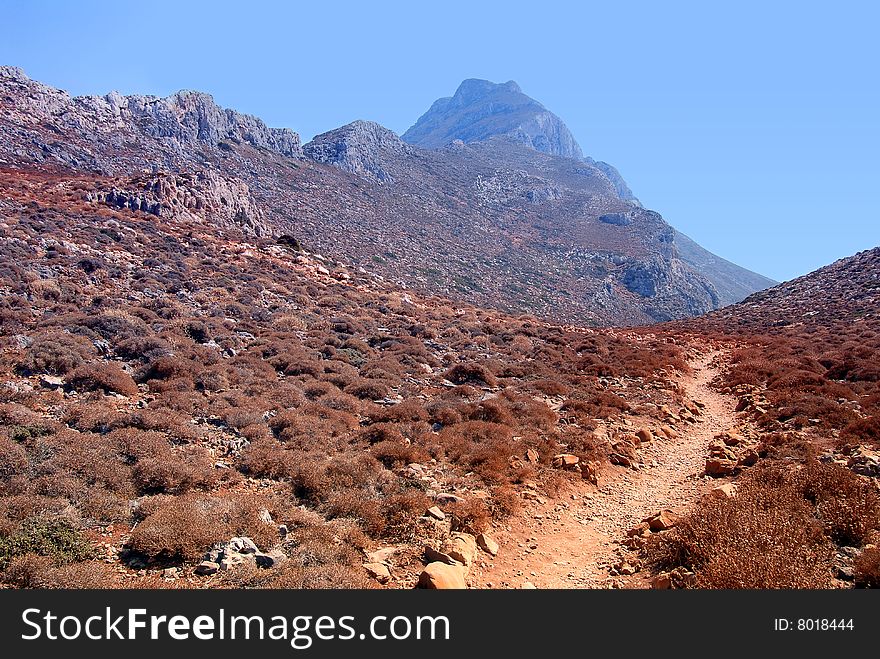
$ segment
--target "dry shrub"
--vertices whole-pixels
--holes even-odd
[[[126,396],[132,396],[138,394],[138,388],[131,376],[124,371],[116,363],[90,363],[79,367],[73,372],[69,379],[70,384],[76,389],[84,391],[95,391],[100,390],[106,393],[117,393]]]
[[[854,563],[854,573],[856,585],[869,588],[880,588],[880,549],[873,547],[864,550],[856,559]]]
[[[504,481],[509,467],[509,459],[513,452],[512,431],[508,426],[481,421],[469,421],[441,430],[439,440],[448,457],[454,462],[474,471],[487,483],[496,484]]]
[[[671,532],[664,534],[649,547],[649,556],[656,567],[667,569],[683,566],[696,572],[696,587],[718,589],[825,588],[831,584],[831,569],[832,547],[799,488],[777,468],[759,467],[740,480],[736,497],[729,499],[707,498]]]
[[[454,366],[443,376],[448,380],[458,385],[471,384],[493,387],[498,385],[497,379],[486,367],[481,364],[475,363],[462,363]]]
[[[122,586],[118,575],[112,566],[100,561],[86,561],[59,565],[49,557],[30,553],[12,559],[2,575],[2,580],[6,583],[19,588],[58,589],[100,589],[117,588]]]
[[[153,455],[139,460],[132,470],[132,479],[139,492],[146,494],[166,493],[171,494],[181,494],[193,488],[207,489],[217,484],[218,478],[211,455],[202,447],[195,446],[176,451],[166,450],[157,455]]]
[[[871,483],[845,468],[834,464],[823,464],[816,461],[808,461],[796,481],[805,499],[815,507],[816,514],[821,521],[827,535],[838,544],[860,546],[866,541],[872,531],[880,527],[880,497]]]
[[[476,535],[485,531],[489,528],[491,513],[489,508],[483,500],[476,498],[471,498],[464,501],[455,502],[448,505],[444,509],[450,519],[453,530],[471,533]]]
[[[261,501],[252,499],[248,495],[215,497],[198,496],[189,493],[181,496],[160,498],[155,505],[143,511],[145,519],[133,529],[128,545],[128,549],[156,562],[196,561],[214,544],[234,536],[245,535],[251,537],[263,549],[278,541],[277,530],[273,525],[264,523],[260,518]]]
[[[86,339],[60,332],[53,333],[36,338],[26,351],[23,358],[19,364],[19,370],[26,373],[45,373],[59,375],[65,375],[81,364],[95,353],[94,348]]]

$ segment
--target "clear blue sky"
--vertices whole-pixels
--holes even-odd
[[[565,120],[588,155],[615,164],[646,207],[659,210],[670,223],[720,255],[779,280],[791,278],[851,253],[880,244],[880,163],[880,85],[877,29],[880,11],[873,2],[704,2],[469,2],[208,2],[68,2],[0,0],[0,63],[19,65],[33,78],[78,94],[115,91],[165,95],[183,87],[211,92],[219,103],[260,116],[271,125],[292,127],[306,138],[358,118],[375,120],[401,133],[438,97],[451,95],[462,78],[512,79]]]

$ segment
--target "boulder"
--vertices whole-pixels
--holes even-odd
[[[493,556],[497,556],[499,549],[499,545],[488,533],[481,533],[476,538],[477,545],[484,551]]]
[[[271,568],[276,566],[287,558],[283,551],[276,549],[266,553],[258,553],[254,554],[256,565],[261,568]]]
[[[390,564],[392,557],[398,552],[398,548],[394,547],[387,547],[366,553],[366,563],[377,563]]]
[[[433,506],[426,511],[427,515],[435,519],[440,521],[445,520],[446,516],[444,512],[437,506]]]
[[[646,443],[653,441],[654,437],[652,431],[646,428],[642,428],[637,431],[636,435],[641,442]]]
[[[455,533],[451,541],[445,546],[446,552],[451,558],[469,568],[473,563],[477,555],[478,547],[475,537],[473,535],[465,533]]]
[[[440,562],[452,565],[460,564],[460,562],[453,558],[447,553],[444,551],[439,550],[429,545],[427,545],[424,550],[424,557],[429,562]]]
[[[566,469],[577,467],[580,461],[579,457],[571,454],[557,454],[552,459],[552,464],[554,467]]]
[[[418,580],[418,587],[426,589],[466,589],[466,571],[463,565],[451,565],[441,562],[432,562],[425,567]]]
[[[211,561],[204,561],[197,565],[194,571],[196,575],[203,576],[207,576],[215,574],[219,571],[220,567],[218,563]]]
[[[705,470],[705,474],[715,477],[729,476],[736,470],[737,464],[735,461],[717,458],[710,458],[706,460]]]
[[[644,520],[652,531],[662,531],[667,530],[675,526],[678,521],[678,516],[670,510],[663,510],[645,520]]]
[[[711,491],[711,495],[716,498],[722,499],[733,498],[736,493],[736,486],[732,483],[727,483],[713,488]]]
[[[654,589],[664,590],[665,589],[671,589],[673,584],[671,576],[667,573],[663,572],[655,576],[651,581],[651,587]]]
[[[390,580],[391,576],[389,568],[384,563],[365,563],[363,566],[369,575],[371,577],[380,583],[385,584]]]
[[[526,450],[525,456],[528,461],[532,463],[537,463],[539,460],[539,453],[534,449],[530,448]]]
[[[667,425],[662,425],[659,431],[669,439],[674,439],[678,437],[678,432],[671,427]]]

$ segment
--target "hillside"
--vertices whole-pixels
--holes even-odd
[[[0,68],[0,165],[23,169],[63,167],[75,171],[132,179],[138,177],[195,176],[245,186],[262,219],[248,230],[263,235],[291,235],[309,249],[420,291],[515,313],[531,313],[559,321],[590,325],[632,325],[692,316],[717,308],[731,299],[730,287],[713,284],[714,275],[702,273],[679,254],[674,230],[656,213],[642,208],[625,194],[626,187],[611,166],[589,160],[575,160],[527,147],[505,135],[466,144],[458,142],[431,151],[410,145],[380,126],[363,121],[323,134],[303,148],[294,132],[266,127],[260,120],[218,107],[208,95],[184,91],[168,98],[107,96],[75,98],[27,78],[19,69]],[[138,191],[120,190],[122,198]]]
[[[425,546],[436,551],[463,532],[475,537],[519,512],[523,501],[594,480],[611,459],[637,466],[639,441],[623,421],[681,401],[670,377],[685,368],[680,349],[660,338],[636,341],[607,332],[569,331],[537,321],[421,296],[300,248],[291,237],[259,238],[231,217],[221,200],[229,191],[197,179],[162,179],[162,197],[142,179],[3,170],[0,185],[0,581],[16,586],[293,587],[412,586],[422,571]],[[141,190],[120,203],[120,190]]]

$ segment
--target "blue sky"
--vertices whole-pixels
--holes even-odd
[[[511,79],[565,120],[588,155],[616,165],[644,205],[661,212],[670,223],[716,253],[776,279],[788,279],[880,242],[877,190],[880,179],[880,92],[876,28],[880,21],[880,5],[868,2],[672,2],[406,2],[165,2],[69,2],[0,0],[0,63],[21,66],[33,78],[78,94],[120,92],[166,95],[183,87],[211,92],[219,103],[260,116],[271,125],[292,127],[306,138],[358,118],[375,120],[401,133],[438,97],[451,95],[462,78]]]

